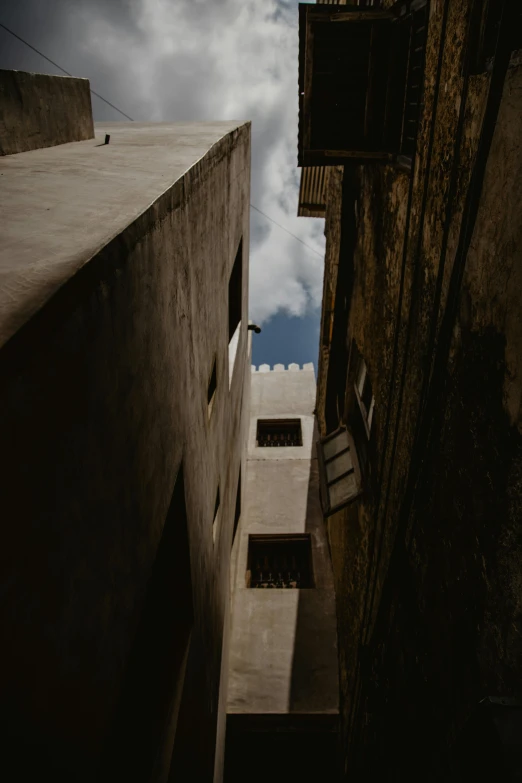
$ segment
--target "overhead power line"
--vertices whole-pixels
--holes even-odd
[[[73,75],[57,63],[2,23],[0,21],[0,27],[17,39],[61,71],[68,76],[72,77]],[[250,204],[251,208],[255,210],[303,245],[309,250],[322,258],[322,253],[316,250],[268,215],[252,204]],[[91,88],[91,93],[129,120],[134,121],[131,117],[101,95]]]
[[[291,236],[306,247],[308,249],[322,258],[323,254],[313,248],[301,239],[295,235],[286,228],[262,211],[256,207],[251,203],[250,206],[281,229]]]
[[[24,39],[2,23],[0,23],[0,27],[16,38],[61,71],[68,76],[74,76],[69,72],[67,71]],[[132,122],[133,118],[128,115],[98,93],[92,89],[90,89],[91,93]]]

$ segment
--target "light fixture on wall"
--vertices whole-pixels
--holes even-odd
[[[257,334],[261,333],[261,329],[258,325],[254,324],[249,324],[248,326],[248,330],[252,330]]]

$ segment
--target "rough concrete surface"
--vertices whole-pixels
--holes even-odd
[[[9,155],[71,142],[95,138],[91,104],[90,86],[88,79],[16,71],[0,70],[0,155]]]
[[[222,727],[225,704],[219,690],[222,655],[226,656],[230,553],[240,465],[245,462],[250,361],[247,329],[250,157],[250,125],[220,123],[208,125],[109,125],[97,130],[97,139],[2,158],[1,305],[1,493],[3,524],[0,616],[5,638],[0,688],[3,759],[21,758],[28,777],[46,773],[55,780],[133,779],[140,742],[126,741],[124,751],[113,742],[120,718],[138,735],[158,716],[141,711],[121,716],[118,707],[127,688],[126,675],[176,478],[182,466],[192,587],[193,622],[181,698],[169,720],[177,734],[165,733],[152,780],[183,779],[214,780],[217,718]],[[242,325],[232,384],[228,382],[228,281],[241,239],[243,243]],[[157,678],[158,656],[148,648],[142,682]],[[208,413],[207,387],[215,360],[217,385],[211,417]],[[214,505],[220,487],[220,528],[213,539]],[[111,134],[110,146],[97,147],[106,132]],[[223,750],[217,747],[217,767]]]
[[[231,146],[237,122],[215,123],[143,124],[138,123],[98,124],[94,140],[61,145],[57,148],[35,150],[28,154],[0,159],[0,209],[1,215],[0,256],[0,345],[4,344],[56,291],[125,229],[140,229],[136,222],[151,206],[157,221],[162,219],[160,196],[167,198],[173,210],[191,196],[191,192],[218,163],[227,151],[220,139],[231,131]],[[103,144],[106,133],[111,136],[109,145]],[[201,160],[206,155],[205,165]]]

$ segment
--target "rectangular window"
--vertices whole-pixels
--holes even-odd
[[[256,443],[257,447],[274,447],[297,446],[302,446],[301,419],[275,419],[273,420],[258,420],[257,424]]]
[[[247,587],[254,588],[277,588],[282,589],[295,588],[314,588],[312,560],[311,541],[309,534],[298,534],[294,535],[249,535],[247,574]]]
[[[219,524],[220,508],[220,491],[218,486],[215,502],[214,510],[213,525],[213,541],[215,542]]]
[[[210,418],[212,411],[214,403],[215,395],[217,387],[217,379],[216,360],[214,360],[211,374],[210,379],[208,385],[207,395],[208,411],[208,417]]]
[[[369,439],[371,428],[375,404],[375,399],[373,395],[371,383],[368,373],[366,364],[363,358],[359,357],[358,361],[355,386],[357,398],[365,426],[366,432]]]
[[[242,315],[242,281],[243,251],[242,240],[241,238],[237,252],[229,282],[229,341],[231,340],[237,328],[241,321]]]
[[[321,500],[324,516],[329,516],[352,502],[360,495],[362,490],[360,469],[354,443],[351,434],[343,427],[320,441],[317,446],[320,480]]]
[[[232,541],[232,545],[233,545],[235,537],[241,514],[241,469],[240,467],[237,486],[234,522]]]
[[[229,389],[232,382],[233,374],[238,347],[241,327],[242,313],[242,290],[243,246],[242,239],[240,241],[231,275],[229,279],[228,303],[229,327],[228,325],[229,336]]]

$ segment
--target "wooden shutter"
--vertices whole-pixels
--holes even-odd
[[[320,476],[322,508],[325,516],[329,516],[354,501],[362,493],[361,475],[356,451],[352,436],[344,426],[317,443],[317,447]]]

